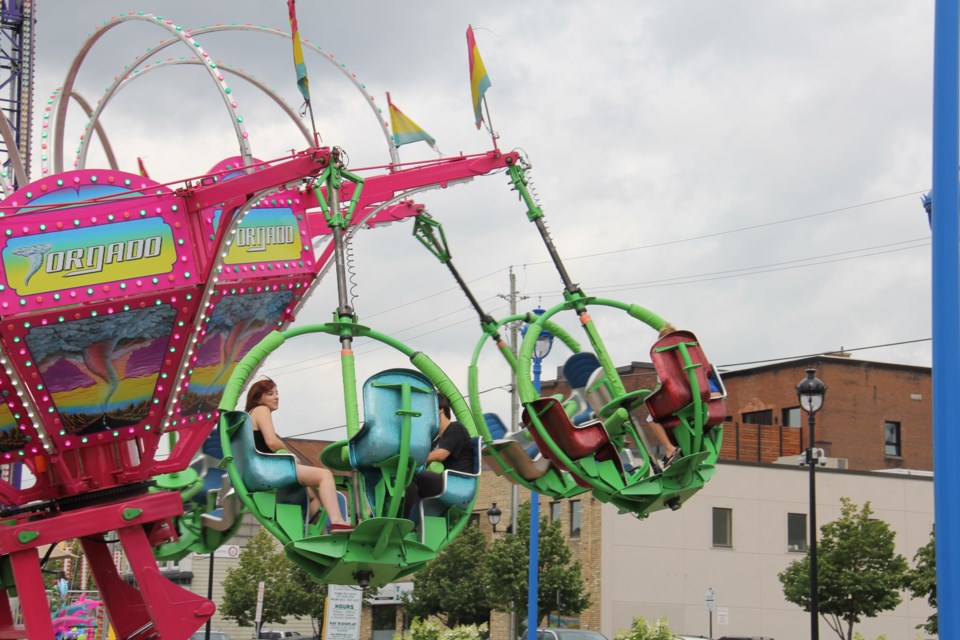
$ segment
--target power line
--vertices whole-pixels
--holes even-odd
[[[721,231],[643,245],[565,258],[567,260],[576,260],[610,255],[614,254],[673,245],[704,239],[712,238],[755,229],[779,225],[842,212],[926,193],[928,189],[906,193],[857,204],[779,220],[740,227]],[[532,265],[550,264],[550,261],[539,261],[526,264]]]
[[[823,260],[819,258],[828,258],[871,249],[889,247],[924,240],[921,238],[902,242],[857,249],[804,259],[725,271],[706,273],[667,279],[594,288],[592,292],[601,292],[622,291],[663,286],[673,286],[768,273],[845,261],[929,246],[929,242],[915,246],[893,248],[857,256],[850,256]],[[279,376],[302,371],[313,368],[335,364],[336,360],[328,360],[290,371],[282,371],[275,373],[270,369],[271,375]],[[453,327],[472,319],[467,318],[405,339],[414,339]],[[555,294],[555,291],[532,292],[531,295],[547,296]],[[369,353],[386,348],[385,344],[362,352]],[[324,358],[337,355],[339,351],[332,351],[317,357]],[[311,359],[289,364],[278,368],[293,366],[313,360]],[[820,260],[804,264],[790,264],[808,260]],[[408,331],[414,327],[408,327],[397,332]],[[494,297],[483,300],[486,302]],[[504,308],[500,306],[493,310]],[[744,272],[751,269],[755,271]],[[776,358],[770,361],[782,359]]]
[[[720,236],[771,226],[804,220],[811,218],[842,212],[926,193],[929,189],[925,189],[856,204],[785,219],[730,229],[722,231],[644,245],[566,258],[564,260],[576,260],[597,257],[601,257],[614,254],[683,243]],[[431,299],[436,296],[455,290],[458,287],[451,287],[428,294],[414,300],[364,316],[370,318],[374,317]],[[503,272],[507,268],[502,268],[467,281],[469,283],[477,282]],[[521,266],[534,266],[552,263],[548,261],[540,261],[527,263]],[[530,295],[545,295],[541,292]]]
[[[673,286],[698,283],[743,276],[748,276],[809,267],[875,256],[929,246],[928,242],[923,244],[884,250],[857,256],[851,256],[801,264],[771,268],[767,268],[779,264],[788,264],[794,262],[800,262],[861,251],[866,251],[871,248],[853,250],[809,258],[754,267],[748,267],[732,270],[713,272],[655,280],[594,287],[584,287],[591,293],[605,293],[638,289]],[[530,295],[549,296],[560,295],[555,291],[546,291],[534,292]],[[893,245],[878,245],[879,248]]]
[[[310,369],[325,366],[335,365],[339,360],[332,359],[322,362],[318,362],[293,370],[274,373],[275,369],[268,369],[263,372],[276,377],[297,373]],[[476,321],[476,318],[471,317],[405,338],[405,340],[413,340],[425,336],[472,321]],[[360,343],[360,347],[372,343],[379,345],[372,348],[357,352],[358,355],[368,354],[388,348],[390,346],[371,340]],[[317,357],[322,358],[339,355],[339,350],[330,352]],[[503,308],[507,305],[502,305],[493,309],[494,312]],[[292,364],[282,366],[293,366]],[[400,330],[405,331],[411,328]],[[300,362],[309,362],[310,360]]]
[[[596,287],[590,290],[601,292],[674,285],[694,283],[727,278],[742,275],[753,275],[806,267],[868,257],[929,246],[929,241],[911,246],[903,247],[897,246],[929,240],[928,237],[838,252],[817,256],[767,264],[763,265],[689,275],[655,280]],[[849,256],[849,254],[875,250],[873,249],[886,249],[857,256]],[[848,256],[843,258],[837,256]]]
[[[740,276],[753,275],[839,262],[928,246],[931,242],[907,247],[890,248],[930,239],[927,237],[798,259],[762,265],[655,280],[594,287],[591,291],[606,292],[697,283]],[[924,193],[927,190],[922,190],[790,218],[674,240],[574,257],[569,259],[597,257],[715,237],[847,211]],[[289,371],[281,369],[337,355],[339,351],[332,351],[321,355],[277,367],[280,371],[272,374],[278,376],[302,371],[312,368],[334,364],[335,360],[320,362]],[[438,295],[452,291],[458,287],[450,287],[402,304],[364,316],[371,318],[431,299]],[[414,339],[465,323],[468,319],[439,327],[430,331],[415,335],[407,339]],[[505,270],[500,269],[467,281],[472,283],[495,275]],[[531,296],[553,295],[556,291],[531,292]],[[470,307],[463,307],[435,319],[453,315]],[[875,250],[888,249],[856,256],[848,254]],[[368,353],[384,349],[384,344],[364,352]],[[526,263],[522,266],[545,264],[549,261]],[[407,327],[396,332],[401,334],[416,327]],[[486,302],[497,296],[493,296],[481,301]]]
[[[743,366],[748,365],[807,358],[821,356],[828,352],[821,352],[817,353],[775,358],[728,364],[719,365],[721,368]],[[931,338],[916,339],[854,348],[840,348],[844,352],[848,352],[859,351],[918,343],[931,341]]]

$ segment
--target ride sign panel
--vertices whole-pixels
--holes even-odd
[[[349,586],[329,584],[328,587],[326,605],[324,615],[324,640],[358,640],[360,631],[360,620],[362,604],[362,590]]]

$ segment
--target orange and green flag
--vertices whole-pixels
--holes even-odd
[[[297,84],[300,91],[306,102],[310,102],[309,84],[298,27],[296,13],[295,0],[288,0],[288,10],[293,48],[293,55],[297,79]]]
[[[402,112],[392,103],[389,92],[388,91],[387,96],[388,105],[391,121],[391,127],[393,132],[392,137],[394,145],[398,147],[402,145],[420,141],[425,141],[436,150],[435,140],[422,128]]]
[[[490,80],[488,76],[474,37],[472,26],[468,26],[466,34],[467,40],[471,88],[476,125],[479,130],[483,121],[482,108],[482,102],[484,94],[491,85]]]

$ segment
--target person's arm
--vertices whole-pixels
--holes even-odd
[[[433,462],[443,462],[450,456],[450,451],[439,447],[434,449],[429,453],[426,462],[427,466],[428,465]]]
[[[286,452],[283,442],[276,434],[270,410],[266,407],[261,405],[253,409],[250,414],[254,424],[260,431],[268,448],[273,452],[281,451]]]
[[[432,462],[445,462],[454,450],[458,452],[463,448],[465,441],[469,442],[469,437],[464,427],[458,423],[452,423],[440,437],[437,447],[430,452],[427,459],[428,466]]]

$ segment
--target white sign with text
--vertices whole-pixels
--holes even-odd
[[[360,635],[360,621],[362,606],[362,590],[348,586],[330,584],[328,588],[326,604],[324,614],[324,640],[358,640]]]

